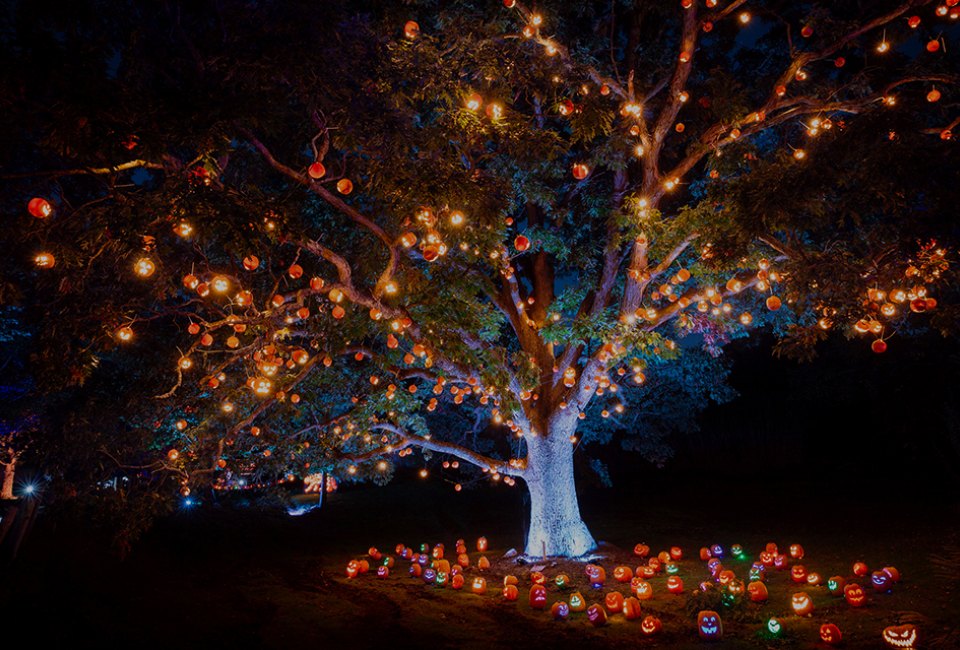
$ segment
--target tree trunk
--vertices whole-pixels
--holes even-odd
[[[547,436],[540,435],[528,439],[527,467],[524,477],[530,496],[530,523],[526,545],[526,555],[535,557],[548,556],[577,557],[586,554],[597,546],[581,517],[574,479],[573,456],[573,446],[569,439],[576,429],[577,421],[575,417],[554,418]]]
[[[14,499],[14,494],[13,493],[15,472],[16,460],[16,456],[13,456],[8,463],[3,463],[3,477],[2,488],[0,488],[0,499]]]

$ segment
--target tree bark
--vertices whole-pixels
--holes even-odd
[[[11,457],[10,462],[2,463],[3,467],[3,477],[2,488],[0,488],[0,499],[11,499],[15,498],[13,493],[16,462],[16,457],[15,455]]]
[[[569,439],[575,433],[577,422],[576,415],[572,414],[551,418],[548,434],[528,437],[527,468],[523,475],[530,495],[530,522],[525,551],[528,556],[536,557],[545,556],[579,557],[596,548],[596,543],[581,517],[574,478],[573,457],[574,446]]]

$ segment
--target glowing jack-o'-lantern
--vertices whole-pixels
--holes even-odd
[[[555,577],[554,582],[557,587],[561,589],[565,589],[570,586],[570,581],[569,577],[565,574],[560,573]]]
[[[743,547],[739,544],[733,544],[731,547],[731,553],[738,558],[742,558],[745,554]]]
[[[476,546],[478,551],[482,553],[486,552],[488,548],[488,540],[484,537],[480,537],[477,541]]]
[[[588,578],[593,588],[598,589],[602,587],[606,579],[606,575],[605,571],[601,566],[593,564],[588,564],[585,569]]]
[[[532,609],[541,610],[545,608],[547,603],[547,589],[541,584],[535,584],[530,588],[529,595],[529,604]]]
[[[832,623],[822,624],[819,631],[821,640],[828,645],[835,645],[839,644],[842,638],[841,632],[838,626]]]
[[[722,546],[718,544],[713,544],[710,548],[712,555],[717,558],[722,558],[724,554],[724,550]]]
[[[881,570],[882,571],[876,571],[871,574],[871,584],[875,591],[883,593],[884,592],[889,592],[892,588],[893,582],[888,574]]]
[[[767,551],[760,552],[760,560],[763,565],[768,567],[773,566],[774,562],[775,554],[771,553]]]
[[[362,559],[358,561],[359,565],[359,574],[366,574],[369,570],[369,563],[366,559]]]
[[[490,569],[490,563],[486,556],[481,556],[477,562],[477,567],[479,571],[485,571]]]
[[[803,592],[797,592],[791,598],[791,606],[795,614],[799,616],[806,616],[812,613],[813,609],[813,601],[807,593]]]
[[[707,568],[711,575],[715,577],[723,570],[722,564],[721,560],[717,558],[713,558],[707,562]]]
[[[839,596],[843,594],[843,590],[846,584],[846,580],[841,576],[832,576],[827,581],[827,587],[831,594]]]
[[[419,563],[415,562],[410,565],[409,574],[411,577],[418,578],[422,576],[423,568]]]
[[[887,574],[892,582],[896,583],[900,581],[900,573],[895,567],[889,566],[890,567],[885,567],[881,570],[886,574]]]
[[[772,636],[777,636],[781,633],[782,629],[782,625],[778,619],[772,616],[767,622],[767,630]]]
[[[434,582],[439,587],[444,587],[448,583],[450,574],[447,572],[437,570]]]
[[[708,547],[702,547],[699,552],[699,556],[702,561],[708,561],[712,557],[712,553]]]
[[[584,598],[580,592],[572,592],[569,598],[569,607],[572,612],[581,612],[585,610],[587,606]]]
[[[662,565],[666,565],[665,564],[671,561],[671,557],[668,551],[661,551],[657,556],[657,558]]]
[[[735,573],[731,570],[721,570],[717,575],[717,580],[721,586],[726,586],[730,584],[735,578]]]
[[[859,561],[854,563],[852,571],[855,576],[859,577],[863,577],[867,575],[869,571],[868,566],[864,563]]]
[[[604,605],[611,614],[614,614],[621,611],[623,607],[623,603],[624,599],[622,594],[619,592],[611,591],[606,594],[604,601]]]
[[[358,577],[360,567],[359,562],[355,560],[351,560],[346,567],[346,574],[348,578],[352,579]]]
[[[856,583],[849,583],[844,586],[843,591],[846,602],[853,607],[860,607],[864,605],[866,600],[866,595],[862,587]]]
[[[815,572],[811,572],[807,574],[806,583],[811,586],[819,586],[822,581],[820,574]]]
[[[765,602],[768,598],[768,591],[766,585],[760,581],[752,581],[746,587],[749,597],[752,602]]]
[[[519,596],[519,590],[515,584],[507,584],[503,589],[502,594],[504,599],[508,601],[516,601]]]
[[[437,571],[431,568],[427,568],[423,570],[422,577],[425,583],[435,583],[437,575]]]
[[[635,620],[640,618],[641,614],[641,606],[639,600],[632,596],[623,600],[621,610],[627,620]]]
[[[445,548],[443,544],[438,544],[432,549],[431,554],[433,558],[439,560],[444,558],[444,552]]]
[[[777,554],[779,549],[777,544],[773,542],[768,542],[765,546],[765,551],[773,555]]]
[[[669,575],[674,575],[679,573],[680,568],[678,564],[674,562],[669,562],[664,565],[665,572]]]
[[[917,640],[917,630],[915,626],[910,624],[891,626],[884,628],[882,635],[883,640],[888,646],[896,648],[914,648]]]
[[[33,216],[39,219],[47,218],[53,213],[53,207],[46,199],[39,197],[34,197],[28,203],[28,212]]]
[[[551,613],[556,620],[561,620],[565,619],[569,616],[570,610],[569,606],[566,602],[558,601],[551,606]]]
[[[783,554],[777,554],[774,559],[774,567],[779,570],[787,569],[788,565],[789,559],[787,555]]]
[[[607,623],[607,614],[603,607],[598,604],[592,604],[587,610],[587,619],[596,627],[601,627]]]
[[[653,635],[662,630],[662,623],[659,618],[648,614],[641,622],[641,630],[644,635]]]
[[[450,582],[451,586],[454,590],[458,590],[462,589],[465,583],[465,579],[462,573],[453,573]]]
[[[807,576],[806,568],[802,565],[796,565],[791,568],[791,579],[796,583],[805,583]]]
[[[657,570],[650,566],[645,565],[637,568],[635,572],[635,576],[648,579],[653,577],[657,574]]]
[[[669,551],[670,558],[674,561],[679,561],[683,558],[683,553],[681,548],[677,546],[672,546]]]
[[[641,601],[653,598],[653,586],[648,582],[639,578],[634,578],[631,582],[631,589],[635,596]]]
[[[648,556],[650,551],[649,546],[645,544],[639,543],[634,546],[634,554],[640,558],[644,558]]]
[[[460,566],[465,568],[469,566],[470,563],[468,554],[462,553],[457,556],[457,564]]]
[[[532,583],[537,584],[541,584],[541,585],[546,583],[546,576],[542,573],[538,571],[532,571],[529,576]]]
[[[377,568],[377,576],[380,578],[385,578],[389,577],[389,566],[382,565]]]
[[[485,578],[481,577],[474,577],[471,583],[470,590],[473,594],[482,595],[486,593],[486,582]]]
[[[613,574],[614,579],[619,582],[624,583],[630,582],[633,577],[633,572],[631,568],[626,566],[619,566],[614,569]]]
[[[698,634],[701,639],[710,640],[718,640],[722,638],[722,622],[718,613],[711,610],[702,610],[698,613],[697,620],[697,626]]]
[[[509,575],[504,576],[503,581],[504,586],[511,585],[515,585],[519,584],[519,580],[516,576],[507,574]]]
[[[572,168],[572,173],[575,179],[579,180],[583,180],[588,176],[589,172],[589,168],[586,164],[580,163],[575,163]]]
[[[667,589],[669,593],[674,594],[682,594],[684,590],[684,586],[683,581],[679,576],[674,575],[669,577],[668,578],[666,584]]]
[[[791,544],[789,548],[789,553],[792,558],[796,560],[801,560],[804,556],[804,551],[803,547],[799,544]]]

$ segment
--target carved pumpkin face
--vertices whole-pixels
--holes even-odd
[[[813,603],[809,595],[804,592],[797,592],[791,598],[791,605],[795,613],[799,616],[805,616],[810,614],[813,610]]]
[[[519,596],[519,591],[515,584],[507,584],[503,589],[502,594],[504,599],[508,601],[516,601]]]
[[[747,591],[752,602],[765,602],[768,597],[768,591],[766,585],[760,581],[752,581],[747,586]]]
[[[842,595],[847,580],[841,576],[833,576],[828,579],[827,584],[828,590],[835,595]]]
[[[587,610],[587,619],[596,627],[600,627],[606,624],[607,620],[607,614],[603,607],[598,604],[593,604]]]
[[[429,552],[430,548],[428,544],[424,543],[422,543],[419,548],[420,553],[425,554]]]
[[[434,559],[438,560],[444,557],[444,544],[437,544],[432,550],[431,554]]]
[[[829,623],[821,625],[819,632],[821,640],[828,645],[836,645],[841,641],[842,635],[840,629],[834,624]]]
[[[389,568],[393,568],[395,561],[394,557],[390,556],[384,556],[382,562],[383,566],[385,566]]]
[[[551,613],[556,620],[563,620],[569,615],[570,611],[569,605],[565,602],[559,601],[553,604],[551,608]]]
[[[608,611],[612,614],[622,611],[624,598],[620,592],[612,591],[607,593],[604,600],[604,604]]]
[[[469,557],[466,553],[462,553],[458,555],[457,560],[458,565],[462,567],[468,567],[470,562]]]
[[[614,569],[613,574],[615,580],[622,583],[626,583],[630,581],[633,577],[633,572],[631,568],[627,566],[619,566]]]
[[[661,569],[661,561],[657,558],[650,557],[646,565],[655,571],[655,572],[659,572]]]
[[[796,565],[791,568],[791,579],[796,583],[804,583],[807,577],[806,568],[802,565]]]
[[[456,564],[451,566],[450,573],[451,577],[458,575],[463,573],[463,569],[460,565]]]
[[[650,566],[643,566],[637,568],[635,574],[643,578],[650,578],[655,577],[657,573],[656,569]]]
[[[621,610],[627,620],[635,620],[640,618],[641,614],[641,606],[639,600],[633,596],[624,599]]]
[[[389,575],[389,567],[383,565],[377,568],[377,576],[380,578],[387,578]]]
[[[713,640],[722,638],[722,622],[717,612],[710,610],[703,610],[698,613],[697,622],[698,633],[701,639]]]
[[[637,557],[644,558],[649,555],[650,549],[648,545],[639,543],[634,546],[634,553]]]
[[[535,584],[530,588],[529,595],[529,599],[530,607],[534,609],[541,610],[545,608],[547,603],[547,589],[541,584]]]
[[[770,618],[767,623],[767,630],[771,635],[775,636],[779,635],[782,630],[782,625],[777,618]]]
[[[707,568],[710,573],[715,576],[722,570],[722,563],[720,559],[714,558],[707,562]]]
[[[791,544],[789,548],[789,553],[792,558],[796,560],[801,560],[804,556],[804,551],[803,547],[799,544]]]
[[[666,584],[668,592],[672,594],[682,594],[684,590],[683,580],[678,576],[674,575],[669,577],[668,578]]]
[[[731,553],[736,557],[740,558],[745,555],[743,548],[740,544],[735,544],[731,546]]]
[[[664,565],[665,571],[668,575],[674,575],[679,573],[680,568],[678,564],[674,562],[669,562]]]
[[[677,546],[672,546],[669,551],[669,554],[672,560],[677,561],[681,560],[683,556],[683,553],[681,548]]]
[[[472,593],[480,595],[485,594],[486,590],[486,580],[481,577],[476,577],[472,580],[470,589]]]
[[[530,575],[531,582],[535,584],[541,584],[539,585],[545,584],[546,580],[546,576],[542,573],[538,571],[533,571]]]
[[[346,574],[349,579],[356,578],[360,571],[360,566],[359,562],[355,560],[351,560],[346,567]]]
[[[815,572],[807,573],[806,581],[808,585],[813,586],[819,586],[822,581],[821,575]]]
[[[657,556],[657,558],[661,564],[665,564],[671,560],[671,557],[668,551],[661,551]]]
[[[853,566],[853,573],[855,576],[862,577],[866,576],[868,574],[869,570],[866,564],[862,562],[856,562]]]
[[[488,550],[488,540],[484,537],[480,537],[477,541],[477,551],[483,553]]]
[[[734,579],[726,585],[726,590],[731,594],[738,597],[742,595],[745,591],[745,587],[743,581]]]
[[[718,544],[715,544],[710,547],[711,554],[712,552],[713,557],[722,558],[724,554],[724,550],[722,546]]]
[[[776,543],[772,542],[768,542],[765,546],[765,551],[775,556],[778,552],[778,547]]]
[[[598,565],[593,564],[589,564],[584,568],[592,587],[595,588],[601,588],[606,578],[605,570]]]
[[[768,567],[773,565],[775,555],[767,551],[760,552],[760,560],[763,565]]]
[[[449,573],[451,566],[449,561],[444,559],[436,560],[432,563],[432,568],[439,572]]]
[[[885,567],[881,570],[889,576],[892,582],[896,583],[900,581],[900,574],[898,570],[894,567],[890,566],[891,567]]]
[[[781,554],[777,554],[774,559],[774,568],[781,570],[787,568],[788,564],[788,556]]]
[[[864,605],[866,600],[866,595],[863,589],[859,584],[853,583],[848,583],[843,589],[844,597],[848,604],[854,607],[860,607]]]
[[[648,614],[641,622],[641,631],[646,635],[653,635],[659,632],[662,628],[662,623],[659,618]]]
[[[458,590],[462,589],[465,583],[464,577],[461,573],[457,573],[452,575],[451,580],[451,586],[454,590]]]
[[[765,580],[766,575],[765,567],[760,563],[754,563],[751,567],[749,574],[749,579],[752,581],[758,580],[762,581]]]
[[[370,547],[368,550],[368,555],[372,558],[376,560],[380,559],[381,555],[377,548],[375,547]]]
[[[718,577],[719,584],[722,586],[726,586],[730,584],[735,578],[735,573],[731,570],[723,570],[719,572]]]
[[[437,573],[433,568],[428,568],[423,570],[422,575],[423,580],[427,583],[431,583],[435,582]]]
[[[699,556],[702,561],[708,561],[712,557],[712,553],[708,547],[702,547],[699,552]]]
[[[426,566],[429,562],[429,557],[426,553],[422,553],[417,556],[417,562],[422,566]]]
[[[893,583],[888,574],[883,571],[876,571],[871,574],[871,584],[875,591],[882,593],[890,591]]]
[[[882,637],[888,646],[896,648],[914,648],[917,640],[917,630],[915,626],[910,624],[904,624],[906,625],[890,626],[883,630]]]
[[[422,576],[423,568],[420,564],[416,563],[412,563],[409,569],[409,573],[411,577],[418,578]]]
[[[570,611],[577,612],[583,612],[586,608],[586,603],[584,598],[580,592],[574,592],[570,594],[569,603]]]
[[[563,589],[567,588],[570,584],[570,578],[565,574],[560,573],[556,576],[554,580],[555,583],[558,588]]]
[[[631,582],[631,588],[635,596],[641,601],[651,599],[653,596],[653,588],[650,583],[638,578],[634,578]]]
[[[438,571],[436,572],[435,583],[437,586],[442,587],[446,585],[449,580],[449,573],[445,571]]]

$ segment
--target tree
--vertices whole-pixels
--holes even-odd
[[[492,480],[523,483],[531,496],[527,554],[579,556],[596,545],[579,512],[573,458],[584,432],[600,440],[618,423],[630,435],[626,406],[672,400],[646,382],[683,368],[683,385],[698,404],[722,398],[722,372],[698,372],[729,340],[768,325],[783,336],[782,352],[804,355],[831,331],[868,334],[877,353],[911,313],[937,308],[932,287],[948,270],[946,246],[955,152],[949,102],[957,77],[941,48],[928,45],[957,11],[922,0],[843,8],[804,2],[613,3],[548,3],[540,13],[509,0],[499,9],[470,1],[392,8],[364,2],[298,3],[168,3],[159,24],[146,25],[138,3],[83,3],[30,28],[34,6],[18,8],[16,38],[4,48],[19,138],[6,152],[4,170],[31,222],[3,234],[9,250],[29,251],[36,269],[20,263],[10,287],[36,331],[35,371],[76,386],[108,372],[121,379],[100,387],[139,402],[122,420],[130,435],[146,438],[135,457],[115,460],[139,473],[174,476],[185,496],[202,484],[227,489],[325,471],[384,482],[414,449],[453,473],[474,465]]]

